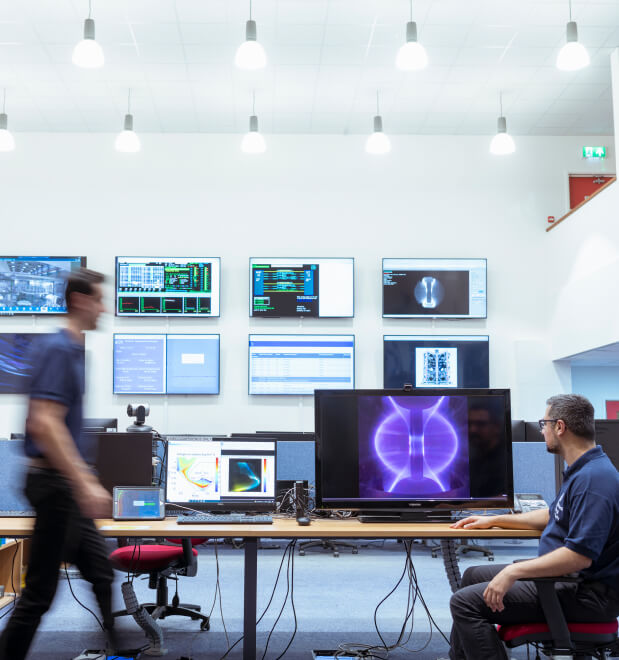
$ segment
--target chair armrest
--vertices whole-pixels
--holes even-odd
[[[197,573],[197,559],[193,552],[192,538],[186,537],[181,540],[183,552],[183,562],[186,568],[183,569],[183,573],[187,576],[195,576]]]

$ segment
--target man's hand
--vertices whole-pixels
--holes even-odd
[[[471,516],[461,519],[450,525],[451,528],[478,529],[487,529],[497,525],[493,520],[496,516],[484,516],[474,515],[476,516]]]
[[[513,585],[517,579],[512,570],[513,566],[507,566],[496,575],[489,583],[483,594],[484,599],[488,607],[494,612],[500,612],[504,610],[504,605],[503,600],[504,596]]]
[[[93,479],[87,481],[78,488],[77,487],[76,499],[79,505],[81,513],[84,517],[93,519],[98,518],[107,518],[111,516],[112,512],[112,499],[110,494],[100,483]]]

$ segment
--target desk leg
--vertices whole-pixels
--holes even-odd
[[[257,547],[258,539],[254,537],[244,539],[244,619],[243,630],[244,634],[243,645],[243,660],[255,660],[256,656],[256,627],[257,605]]]

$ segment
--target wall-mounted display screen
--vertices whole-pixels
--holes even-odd
[[[0,256],[0,314],[16,315],[23,314],[59,314],[66,313],[65,291],[67,278],[70,273],[86,265],[86,257],[16,256]]]
[[[250,316],[263,317],[352,317],[354,313],[353,295],[354,269],[354,260],[350,258],[276,258],[263,257],[250,259]]]
[[[349,389],[354,387],[354,335],[276,335],[254,334],[249,336],[249,394],[312,395],[315,389]]]
[[[49,335],[42,333],[0,333],[0,393],[14,393],[21,394],[29,392],[29,381],[32,370],[32,362],[37,342]]]
[[[164,316],[217,317],[220,313],[220,258],[216,257],[182,258],[174,257],[116,257],[116,316]]]
[[[384,350],[384,388],[400,388],[407,384],[411,384],[416,388],[485,388],[489,387],[489,336],[431,335],[385,335],[383,344]]]
[[[418,259],[383,259],[383,317],[440,317],[463,318],[487,318],[487,259]]]
[[[113,362],[114,366],[113,383],[114,394],[219,394],[219,353],[220,339],[218,334],[114,334]]]

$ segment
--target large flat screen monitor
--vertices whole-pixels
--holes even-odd
[[[387,259],[383,260],[383,317],[411,317],[486,318],[487,314],[487,264],[486,259]]]
[[[250,259],[250,317],[352,317],[354,313],[353,299],[354,263],[353,258],[276,258],[263,257]]]
[[[141,316],[154,317],[165,316],[216,317],[220,315],[220,257],[181,258],[177,257],[116,257],[116,316]]]
[[[400,388],[409,383],[416,388],[450,387],[455,388],[489,388],[489,336],[433,335],[385,335],[383,344],[384,350],[384,388]]]
[[[115,394],[219,394],[219,351],[220,339],[218,334],[115,334],[113,353],[113,390]]]
[[[208,440],[177,439],[167,441],[166,498],[166,503],[207,511],[271,511],[275,509],[276,445],[274,440],[254,441],[242,441],[234,439]]]
[[[249,394],[312,395],[315,389],[328,387],[335,389],[349,389],[354,387],[354,335],[279,335],[253,334],[249,337]]]
[[[119,432],[111,433],[87,433],[87,442],[95,447],[90,449],[96,458],[95,464],[100,482],[111,494],[115,486],[151,486],[153,477],[152,460],[153,434],[148,432],[132,433]]]
[[[72,256],[67,257],[37,256],[0,256],[0,314],[14,315],[27,314],[61,314],[66,313],[65,291],[67,278],[70,273],[86,265],[86,257]]]
[[[47,335],[46,333],[0,333],[0,393],[21,394],[28,392],[30,379],[37,342]]]
[[[491,389],[438,389],[425,391],[363,390],[343,392],[324,390],[315,392],[316,470],[318,505],[323,508],[350,509],[404,519],[422,515],[449,515],[453,509],[511,507],[513,503],[510,397],[509,390]]]

